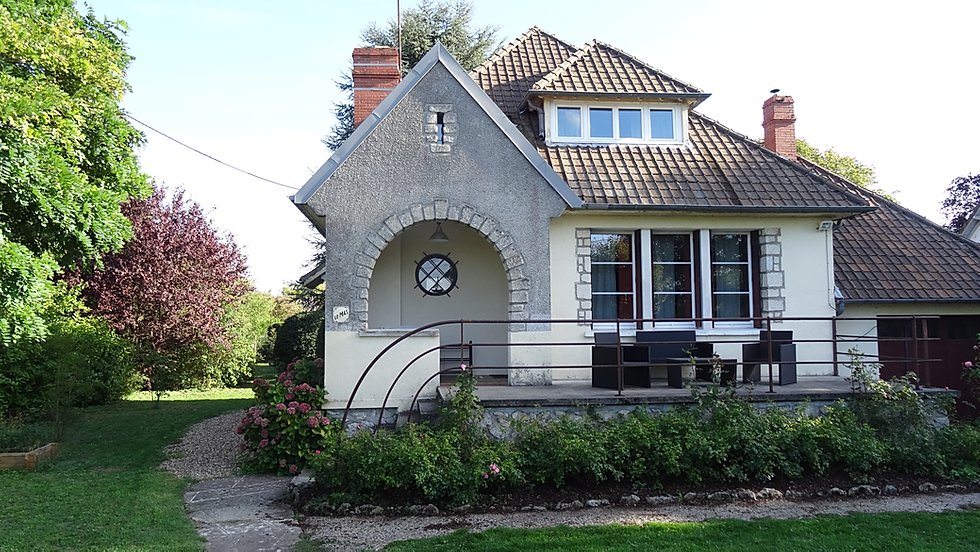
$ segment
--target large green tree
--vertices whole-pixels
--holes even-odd
[[[118,104],[128,89],[124,74],[131,59],[123,41],[123,23],[98,20],[91,11],[82,15],[69,0],[1,0],[0,5],[0,349],[22,339],[41,340],[47,331],[40,311],[53,294],[52,280],[63,267],[74,265],[96,266],[103,254],[120,249],[131,234],[131,226],[119,206],[130,198],[148,194],[147,178],[140,171],[134,151],[143,136],[127,122]]]
[[[980,174],[972,175],[955,178],[946,189],[947,195],[941,206],[941,212],[947,219],[945,227],[954,232],[961,232],[980,203]]]
[[[406,9],[402,14],[402,41],[401,58],[403,74],[416,64],[431,48],[438,39],[465,69],[471,70],[481,64],[499,44],[498,28],[494,26],[474,27],[472,20],[473,1],[443,1],[423,0],[414,8]],[[335,105],[334,112],[337,122],[323,142],[329,149],[336,150],[354,130],[353,113],[352,81],[349,72],[336,81],[338,88],[347,94],[347,99]],[[361,39],[364,46],[379,46],[398,47],[398,28],[396,20],[390,20],[383,27],[373,22],[361,32]]]

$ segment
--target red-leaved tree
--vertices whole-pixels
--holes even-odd
[[[84,276],[85,285],[84,298],[95,314],[103,318],[115,329],[135,342],[141,352],[140,364],[149,388],[159,392],[207,383],[206,366],[199,366],[211,351],[228,346],[228,337],[222,321],[226,306],[239,299],[251,288],[246,278],[246,260],[230,236],[218,233],[196,203],[185,199],[183,191],[177,189],[168,200],[165,191],[158,187],[148,199],[129,201],[122,210],[132,223],[134,236],[120,252],[104,257],[102,267]]]

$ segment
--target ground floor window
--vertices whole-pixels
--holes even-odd
[[[594,319],[602,320],[630,319],[635,317],[635,304],[634,281],[635,280],[633,235],[621,233],[593,233],[591,237],[592,306]]]
[[[758,236],[755,231],[702,230],[670,231],[644,230],[632,232],[592,232],[592,261],[593,319],[600,320],[639,318],[654,320],[652,326],[706,327],[741,327],[754,325],[751,319],[759,314]]]

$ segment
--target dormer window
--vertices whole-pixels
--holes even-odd
[[[627,105],[592,102],[551,102],[547,112],[547,142],[558,143],[591,144],[634,143],[683,144],[683,119],[686,106],[673,104]]]

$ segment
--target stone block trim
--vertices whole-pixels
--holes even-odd
[[[421,128],[423,140],[428,144],[430,153],[445,154],[451,153],[453,144],[456,140],[458,131],[457,115],[453,110],[453,104],[428,104],[424,112]],[[442,123],[440,130],[439,119],[441,113]]]
[[[758,259],[760,274],[760,290],[762,309],[761,316],[766,317],[781,318],[785,312],[786,307],[785,292],[785,277],[781,262],[782,252],[780,235],[782,231],[778,228],[764,228],[759,233],[760,258]]]
[[[352,306],[352,319],[357,321],[363,329],[367,329],[370,277],[377,261],[385,247],[404,229],[423,221],[442,220],[454,221],[468,226],[487,239],[498,253],[508,281],[510,327],[512,332],[527,331],[527,325],[520,322],[528,319],[527,306],[530,300],[531,281],[524,269],[525,260],[511,234],[505,230],[497,220],[467,204],[455,204],[446,199],[436,198],[432,202],[412,205],[386,218],[363,242],[359,251],[354,256],[354,275],[351,281],[354,296],[359,298]]]
[[[575,296],[578,303],[576,313],[580,325],[589,326],[588,322],[592,317],[591,257],[591,228],[576,228],[576,255],[577,271],[579,277],[575,285]]]

